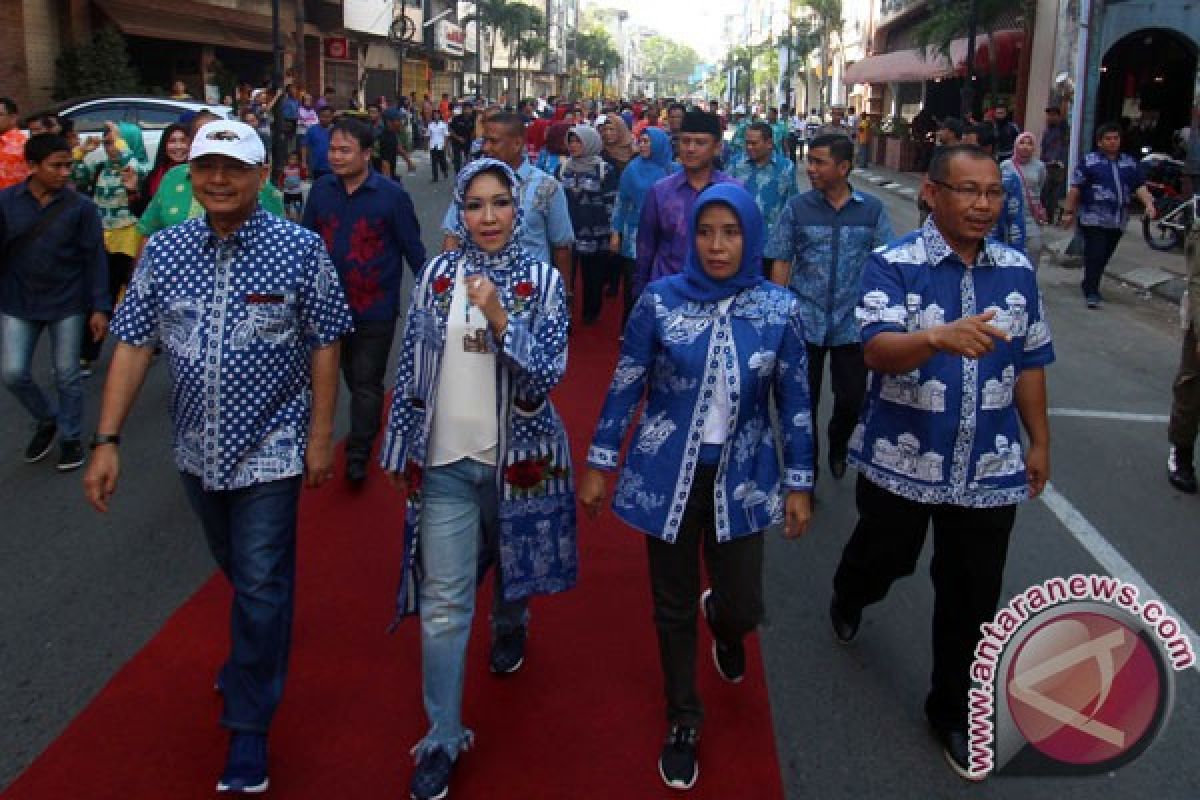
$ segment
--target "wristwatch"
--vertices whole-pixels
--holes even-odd
[[[105,434],[97,433],[92,436],[88,447],[93,450],[99,446],[111,444],[111,445],[118,446],[121,438],[119,434]]]

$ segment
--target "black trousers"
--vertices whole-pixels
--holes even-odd
[[[677,540],[673,544],[647,535],[649,571],[669,722],[699,728],[703,720],[703,708],[695,683],[699,595],[701,591],[700,554],[702,550],[715,602],[714,630],[721,642],[739,642],[760,623],[763,617],[762,581],[763,535],[755,534],[718,544],[715,535],[713,491],[716,465],[700,465],[697,470]]]
[[[1185,333],[1179,367],[1173,385],[1173,397],[1168,428],[1168,442],[1178,450],[1181,460],[1194,464],[1194,450],[1200,423],[1200,357],[1197,353],[1197,339],[1192,324]]]
[[[863,357],[862,347],[858,343],[828,347],[809,344],[807,346],[809,387],[815,435],[826,356],[829,355],[831,384],[834,401],[834,408],[828,427],[828,438],[831,457],[844,458],[847,451],[848,441],[858,420],[865,395],[867,371]],[[814,435],[814,464],[819,464],[819,436]]]
[[[450,174],[444,148],[430,148],[430,159],[432,167],[433,180],[437,181],[439,177],[439,167],[442,177],[449,178]]]
[[[355,331],[342,339],[340,364],[343,377],[350,393],[351,426],[346,445],[347,461],[368,461],[381,423],[384,393],[383,383],[388,361],[388,357],[395,329],[395,319],[375,321],[355,320]]]
[[[635,259],[618,256],[614,256],[614,262],[616,263],[622,285],[621,293],[623,306],[622,317],[622,331],[627,323],[635,302],[633,287],[633,279],[636,263]]]
[[[109,297],[114,312],[122,287],[127,285],[131,277],[134,263],[130,256],[120,253],[107,253],[108,271],[108,289]],[[81,361],[92,362],[96,361],[101,354],[105,340],[104,336],[98,341],[93,340],[90,328],[85,322],[82,333],[80,356]]]
[[[469,153],[467,146],[456,141],[451,141],[453,167],[455,173],[459,172],[466,161]]]
[[[942,730],[966,730],[970,667],[982,624],[993,619],[999,599],[1010,534],[1015,520],[1016,505],[982,509],[918,503],[889,492],[860,476],[855,489],[859,520],[846,546],[832,583],[840,604],[847,609],[863,608],[884,598],[894,580],[914,573],[931,519],[934,531],[934,548],[930,571],[935,591],[933,622],[933,668],[926,712],[931,723]]]
[[[585,323],[594,322],[598,317],[602,307],[605,288],[609,281],[611,270],[611,255],[605,251],[587,254],[581,253],[577,255],[583,279],[583,294],[582,317]]]
[[[1080,225],[1079,229],[1084,245],[1084,273],[1081,288],[1084,295],[1098,295],[1101,279],[1108,263],[1115,251],[1123,232],[1121,229]]]

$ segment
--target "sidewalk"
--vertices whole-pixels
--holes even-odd
[[[1134,215],[1105,273],[1105,279],[1118,281],[1178,305],[1186,287],[1186,266],[1182,249],[1166,253],[1153,250],[1146,245],[1142,235],[1140,215]],[[869,169],[855,169],[852,176],[914,201],[923,176],[919,173],[898,172],[873,164]],[[1080,258],[1063,254],[1071,238],[1070,232],[1057,227],[1042,228],[1046,249],[1042,258],[1064,267],[1081,267]]]

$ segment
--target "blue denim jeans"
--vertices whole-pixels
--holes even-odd
[[[202,525],[212,555],[232,585],[235,593],[231,611],[230,656],[220,672],[224,695],[224,712],[220,724],[231,730],[265,734],[281,698],[288,665],[292,622],[295,574],[296,522],[302,478],[297,476],[234,490],[206,491],[198,477],[182,473],[183,482],[189,500]]]
[[[56,421],[62,440],[80,440],[83,399],[82,380],[79,369],[80,345],[86,316],[79,314],[55,321],[28,320],[0,314],[0,377],[5,385],[38,423]],[[56,412],[41,389],[32,379],[32,357],[43,329],[49,331],[59,406]]]
[[[474,610],[480,548],[484,540],[495,541],[499,532],[497,527],[498,505],[495,468],[466,458],[450,464],[425,470],[420,525],[420,559],[422,574],[419,589],[422,647],[423,697],[431,728],[417,748],[418,756],[431,749],[444,749],[453,757],[470,742],[472,733],[462,725],[461,714],[466,652]],[[497,564],[492,620],[493,634],[507,633],[527,623],[527,601],[503,602]]]

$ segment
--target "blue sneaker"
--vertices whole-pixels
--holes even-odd
[[[419,759],[410,783],[410,800],[442,800],[448,796],[449,782],[454,768],[455,762],[444,749],[438,748],[428,752]]]
[[[266,736],[262,734],[235,732],[231,737],[225,770],[217,784],[216,791],[223,793],[236,793],[255,794],[265,792],[269,784],[267,772],[267,751]]]

